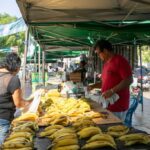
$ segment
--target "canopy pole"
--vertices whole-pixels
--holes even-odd
[[[28,25],[26,30],[25,37],[25,46],[24,53],[23,66],[23,80],[22,84],[23,88],[23,95],[25,95],[25,89],[26,75],[26,69],[27,55],[29,43],[29,29]]]
[[[45,48],[43,46],[42,55],[42,80],[44,87],[45,85]]]
[[[140,44],[139,49],[140,63],[140,67],[141,81],[141,95],[140,99],[141,97],[140,101],[142,108],[142,113],[144,109],[143,106],[143,84],[142,79],[143,81],[142,70],[142,52],[141,45]]]
[[[40,48],[40,46],[38,46],[38,71],[39,77],[38,84],[40,82],[41,78],[41,61],[40,63],[41,59]]]

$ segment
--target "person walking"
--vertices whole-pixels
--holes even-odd
[[[5,138],[10,126],[12,119],[13,121],[15,110],[16,112],[16,108],[25,107],[30,106],[28,105],[32,102],[30,101],[25,101],[22,97],[22,93],[20,81],[17,75],[16,75],[19,71],[21,64],[21,60],[19,56],[15,53],[8,53],[5,58],[0,61],[0,101],[0,139],[0,145],[2,144]]]

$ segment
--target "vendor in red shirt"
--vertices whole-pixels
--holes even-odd
[[[112,46],[110,42],[106,40],[98,40],[95,45],[94,48],[95,51],[102,61],[104,61],[104,64],[102,72],[101,80],[102,82],[101,83],[97,83],[91,86],[89,86],[89,90],[90,89],[101,87],[102,91],[102,96],[106,99],[110,97],[115,93],[116,93],[119,95],[119,99],[113,104],[109,104],[107,109],[112,112],[118,117],[122,120],[124,121],[126,114],[127,111],[129,107],[129,87],[132,82],[133,81],[131,68],[128,62],[123,56],[116,54],[113,53],[113,51]]]

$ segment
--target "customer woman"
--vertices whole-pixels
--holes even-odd
[[[5,58],[0,60],[0,145],[2,144],[9,129],[11,121],[13,120],[16,108],[24,107],[30,104],[30,102],[26,101],[22,98],[22,94],[20,81],[17,75],[16,75],[19,71],[21,64],[21,60],[19,56],[15,53],[8,53]]]

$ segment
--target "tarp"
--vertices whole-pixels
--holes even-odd
[[[119,21],[130,20],[146,20],[150,19],[149,17],[150,13],[150,1],[148,0],[17,0],[20,9],[23,16],[23,17],[27,23],[40,22],[75,22],[100,21],[121,20]]]
[[[24,19],[26,23],[30,26],[30,30],[37,41],[40,45],[48,47],[48,46],[65,47],[71,50],[72,48],[77,50],[82,49],[88,50],[93,44],[96,40],[100,38],[104,38],[108,39],[114,43],[127,43],[131,44],[144,43],[149,43],[150,33],[150,0],[75,0],[77,1],[71,0],[17,0],[20,9]],[[50,52],[54,49],[49,49]]]
[[[12,51],[11,48],[2,48],[4,49],[0,49],[0,53],[7,53]]]
[[[0,25],[0,37],[6,36],[20,32],[22,32],[26,30],[26,25],[23,19],[24,18],[21,18],[16,21],[8,24],[2,25]]]

